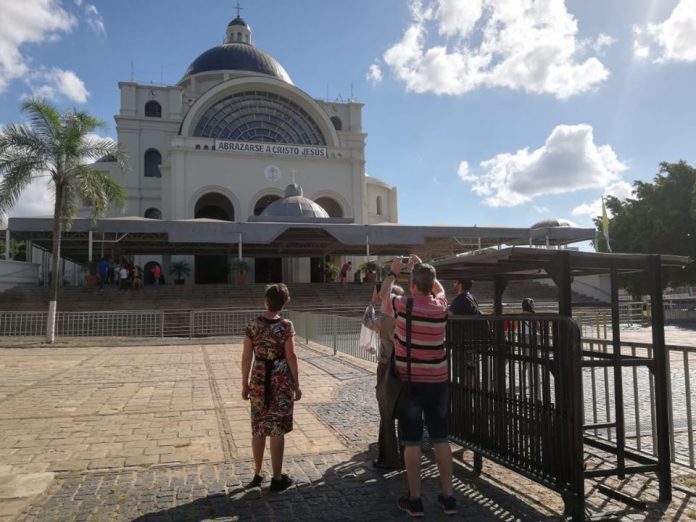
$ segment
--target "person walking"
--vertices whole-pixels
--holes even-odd
[[[129,271],[125,264],[121,264],[119,271],[119,292],[126,292],[128,288],[129,280]]]
[[[151,272],[153,276],[153,285],[155,289],[159,288],[161,275],[161,268],[159,264],[155,264],[151,269]]]
[[[104,286],[107,282],[109,270],[109,262],[103,257],[99,262],[97,266],[97,272],[99,280],[99,287],[100,291],[104,291]]]
[[[383,311],[392,314],[396,321],[394,340],[396,368],[399,378],[407,383],[407,406],[399,419],[408,483],[408,493],[399,499],[398,506],[414,518],[425,515],[421,495],[421,450],[424,417],[433,447],[440,477],[441,492],[436,501],[446,515],[454,515],[457,511],[456,500],[453,495],[452,477],[453,473],[452,455],[448,438],[449,390],[449,378],[447,354],[445,347],[445,334],[448,315],[448,305],[443,287],[436,277],[436,269],[413,254],[407,263],[411,274],[410,291],[412,297],[400,296],[390,297],[393,285],[402,268],[401,257],[394,258],[389,273],[382,286]]]
[[[350,272],[352,268],[352,263],[353,262],[349,261],[345,263],[341,266],[340,273],[340,279],[339,277],[340,286],[343,287],[348,274],[348,272]]]
[[[380,416],[380,421],[378,439],[378,458],[372,462],[375,468],[386,469],[396,469],[401,467],[399,452],[399,445],[396,435],[396,427],[394,410],[397,397],[392,396],[391,391],[386,385],[387,373],[394,348],[393,339],[395,324],[393,315],[384,313],[382,307],[381,287],[378,283],[374,289],[370,305],[366,311],[363,324],[379,334],[380,347],[377,353],[377,372],[376,395]],[[392,296],[400,296],[405,293],[400,286],[392,285]]]
[[[259,487],[264,480],[263,465],[266,438],[270,436],[270,447],[272,471],[270,491],[282,491],[293,485],[293,479],[282,472],[285,434],[293,430],[293,402],[301,399],[302,395],[299,383],[298,366],[294,342],[295,330],[292,322],[279,316],[279,312],[290,299],[289,291],[286,285],[279,283],[268,286],[265,295],[265,312],[249,323],[246,328],[243,346],[241,369],[242,373],[242,398],[250,401],[252,437],[252,449],[255,469],[253,479],[245,488]]]

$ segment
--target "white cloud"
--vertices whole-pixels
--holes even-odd
[[[34,178],[30,184],[23,191],[14,208],[8,212],[9,217],[22,217],[45,216],[53,215],[54,205],[54,196],[50,185],[51,181],[47,175]]]
[[[32,88],[32,94],[38,96],[55,100],[61,97],[77,103],[85,103],[90,94],[82,80],[72,70],[65,70],[58,68],[42,69],[35,72],[30,75],[27,81]]]
[[[379,64],[375,63],[369,66],[368,71],[365,76],[367,80],[374,84],[377,84],[381,82],[383,78],[382,72]]]
[[[514,206],[528,202],[539,196],[566,193],[585,189],[606,187],[620,181],[620,173],[627,168],[618,158],[609,145],[595,145],[593,131],[590,125],[581,124],[577,125],[560,125],[555,128],[542,146],[531,151],[527,148],[521,149],[513,153],[502,153],[480,163],[485,173],[479,175],[467,174],[472,183],[472,192],[485,197],[484,203],[490,206]]]
[[[634,35],[634,55],[638,58],[646,59],[651,57],[657,62],[669,61],[684,62],[691,62],[696,61],[696,0],[679,0],[669,17],[661,23],[633,27]]]
[[[536,212],[541,213],[548,213],[549,211],[549,207],[539,206],[534,205],[533,208]]]
[[[575,18],[567,11],[563,0],[439,0],[424,4],[418,0],[411,0],[412,23],[404,32],[402,39],[385,52],[383,58],[397,78],[405,83],[407,90],[419,93],[430,92],[438,94],[459,95],[481,87],[501,87],[541,94],[551,94],[558,98],[566,98],[595,88],[609,76],[609,72],[597,57],[583,57],[588,49],[605,47],[613,41],[608,35],[600,35],[594,42],[577,40],[578,27]],[[427,42],[429,30],[434,25],[441,39],[431,45]]]
[[[459,177],[462,181],[476,181],[478,178],[471,173],[469,165],[467,161],[461,161],[459,165],[457,173]]]
[[[59,38],[61,34],[70,32],[76,24],[76,19],[62,8],[58,0],[25,0],[21,1],[3,0],[0,8],[3,20],[0,26],[0,92],[4,91],[10,81],[24,76],[29,70],[27,59],[20,48],[25,44],[49,41],[54,41]]]
[[[105,36],[106,34],[106,28],[103,19],[101,15],[95,6],[91,4],[86,4],[85,8],[85,12],[86,20],[91,29],[98,35]]]
[[[591,218],[602,215],[602,198],[598,198],[590,203],[584,203],[574,208],[571,212],[572,215],[577,216],[585,215]],[[605,197],[610,195],[620,199],[625,199],[631,196],[633,192],[633,188],[630,183],[623,181],[619,181],[606,187],[602,197]],[[611,216],[611,211],[607,209],[608,215]]]

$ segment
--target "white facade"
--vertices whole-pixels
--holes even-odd
[[[128,199],[125,211],[113,210],[111,216],[135,216],[169,220],[193,219],[203,217],[245,222],[274,200],[282,198],[286,185],[297,183],[304,189],[304,196],[320,204],[331,217],[351,218],[357,225],[398,221],[396,189],[377,179],[365,175],[365,134],[362,127],[362,103],[327,102],[315,99],[294,85],[280,64],[252,44],[250,27],[238,16],[227,26],[227,43],[207,50],[193,62],[177,85],[158,86],[120,81],[121,100],[119,113],[116,117],[118,142],[130,159],[131,171],[123,174],[113,162],[100,162],[95,167],[109,172],[127,189]],[[283,260],[283,279],[287,281],[309,281],[309,259]],[[152,260],[168,265],[168,258],[150,257],[135,260],[143,265]]]
[[[100,164],[122,183],[128,193],[127,209],[114,215],[146,216],[148,210],[157,209],[165,220],[196,218],[196,206],[206,194],[218,194],[226,198],[233,209],[232,221],[246,221],[264,195],[282,197],[284,188],[294,181],[303,187],[305,196],[323,205],[332,217],[348,217],[359,223],[397,222],[396,189],[376,179],[365,176],[365,134],[362,127],[362,104],[330,102],[314,99],[290,83],[274,76],[254,71],[225,69],[204,71],[184,76],[176,86],[157,86],[127,82],[118,83],[121,93],[120,113],[116,116],[118,142],[131,159],[131,173],[121,173],[113,163],[105,162]],[[275,95],[296,105],[318,128],[324,143],[282,142],[299,147],[318,147],[326,157],[307,157],[274,153],[270,150],[259,152],[222,151],[215,144],[222,136],[199,136],[195,129],[207,111],[218,102],[251,92]],[[161,157],[158,171],[146,170],[147,151],[151,158]],[[251,140],[239,139],[230,141],[270,145],[278,145],[272,139],[255,138]],[[147,103],[159,105],[159,116],[146,115]],[[242,31],[242,41],[251,34]],[[236,30],[227,33],[236,39]]]

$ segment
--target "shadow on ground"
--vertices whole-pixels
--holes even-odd
[[[369,465],[374,455],[373,450],[356,454],[348,461],[336,464],[321,474],[316,473],[311,457],[293,460],[288,470],[294,477],[305,476],[310,480],[300,480],[290,489],[281,493],[270,493],[267,480],[261,488],[245,490],[240,485],[228,485],[228,491],[202,497],[188,503],[139,516],[136,522],[193,521],[213,520],[219,522],[255,520],[303,521],[312,520],[387,520],[409,518],[397,506],[397,499],[405,490],[405,475],[403,471],[382,472]],[[427,519],[432,520],[451,520],[465,517],[474,520],[560,520],[559,516],[544,510],[538,510],[528,504],[529,499],[516,496],[488,482],[476,479],[470,471],[459,465],[455,471],[455,488],[459,509],[458,517],[444,517],[435,501],[440,488],[436,466],[429,456],[425,456],[423,463],[423,496]]]

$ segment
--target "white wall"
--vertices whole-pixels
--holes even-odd
[[[26,285],[38,286],[39,282],[39,271],[40,265],[36,263],[29,263],[21,261],[4,260],[0,260],[0,292],[17,286]]]

